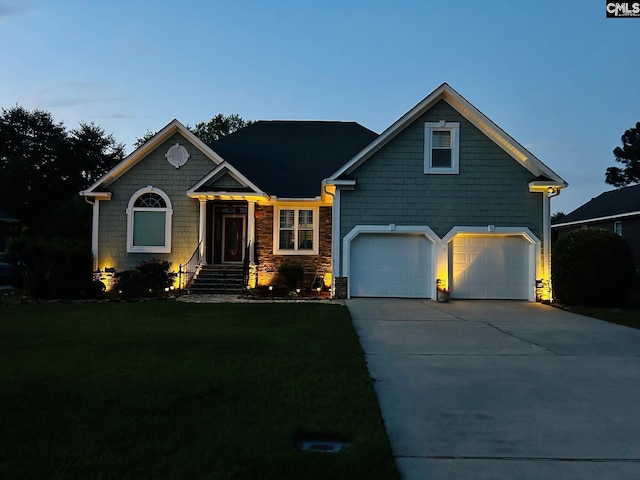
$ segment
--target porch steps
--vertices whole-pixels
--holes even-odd
[[[238,294],[242,292],[243,288],[244,278],[242,265],[223,264],[217,265],[203,265],[188,290],[193,294]]]

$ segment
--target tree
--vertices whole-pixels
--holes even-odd
[[[237,114],[233,114],[226,116],[222,114],[216,114],[210,121],[197,123],[191,131],[206,144],[210,144],[224,136],[232,133],[253,123],[252,121],[246,121]]]
[[[43,231],[54,210],[65,200],[77,197],[79,191],[84,189],[124,157],[124,146],[116,142],[113,136],[105,134],[104,130],[92,123],[81,123],[77,129],[67,132],[62,123],[56,123],[50,113],[36,109],[31,111],[19,106],[1,110],[0,117],[0,205],[25,225],[37,231]]]
[[[72,159],[74,171],[79,175],[75,180],[76,184],[86,187],[92,184],[125,157],[125,145],[116,141],[112,134],[106,134],[103,128],[92,122],[88,123],[81,122],[79,127],[70,131],[69,139],[73,155]]]
[[[557,222],[566,216],[565,212],[559,211],[551,215],[550,222],[552,224],[556,223]]]
[[[631,184],[640,182],[640,122],[637,122],[635,126],[625,131],[621,138],[622,143],[622,147],[616,147],[613,151],[617,161],[625,166],[623,168],[615,167],[608,167],[606,173],[606,183],[619,187],[623,187]]]
[[[134,143],[133,144],[134,149],[136,149],[142,146],[143,145],[153,137],[158,132],[152,132],[154,131],[147,130],[143,136],[141,137],[137,137]]]
[[[187,128],[206,144],[210,144],[222,137],[232,133],[253,123],[253,121],[246,121],[240,115],[236,114],[225,115],[221,114],[217,114],[207,122],[199,122],[193,127],[187,126]],[[152,138],[158,132],[147,131],[143,136],[137,138],[133,145],[137,149]]]
[[[58,201],[62,193],[56,188],[68,174],[65,164],[71,155],[70,146],[66,140],[66,133],[62,124],[56,124],[50,113],[39,110],[29,111],[21,107],[17,106],[8,110],[3,109],[0,118],[0,204],[14,216],[28,224],[36,224],[44,218],[44,212],[51,203]]]

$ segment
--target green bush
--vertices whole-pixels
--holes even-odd
[[[91,282],[91,276],[92,258],[90,249],[84,241],[65,238],[48,238],[24,234],[8,241],[6,259],[16,265],[21,277],[22,283],[21,287],[25,290],[35,299],[48,298],[83,298]]]
[[[126,298],[152,297],[165,295],[165,288],[169,287],[173,284],[175,273],[169,272],[170,264],[168,261],[156,259],[155,258],[138,265],[135,270],[122,271],[116,274],[116,281],[114,289],[119,294]]]
[[[302,285],[304,277],[304,270],[302,265],[290,263],[283,263],[278,270],[279,275],[284,278],[286,284],[290,289],[294,289]]]
[[[632,253],[627,243],[619,236],[612,232],[598,229],[582,229],[573,232],[557,240],[552,251],[552,281],[555,299],[560,303],[570,305],[601,306],[620,306],[624,304],[631,289],[634,272]]]

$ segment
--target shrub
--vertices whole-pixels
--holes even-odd
[[[6,259],[16,265],[22,280],[22,286],[34,299],[45,298],[80,298],[84,296],[91,281],[91,272],[92,258],[90,249],[84,241],[62,238],[46,238],[24,234],[8,242]]]
[[[598,229],[584,229],[575,231],[557,240],[552,250],[552,280],[554,292],[557,301],[569,305],[602,306],[619,306],[623,305],[630,291],[634,272],[632,253],[626,242],[615,233]]]
[[[279,275],[283,277],[287,286],[291,289],[295,289],[302,284],[304,277],[304,270],[302,266],[298,264],[288,263],[284,263],[279,267],[278,271]]]
[[[115,291],[119,293],[125,298],[149,297],[154,296],[161,296],[165,294],[165,288],[170,287],[173,283],[175,273],[169,272],[170,264],[168,261],[160,260],[155,258],[138,265],[135,270],[122,271],[116,274],[116,282],[114,287]]]

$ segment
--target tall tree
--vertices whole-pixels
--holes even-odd
[[[22,107],[17,106],[10,109],[3,109],[0,118],[0,204],[14,216],[29,224],[34,224],[43,220],[48,205],[60,199],[61,193],[56,187],[67,175],[64,164],[70,156],[70,150],[63,125],[55,123],[50,113],[39,110],[28,111]]]
[[[51,114],[41,110],[30,111],[19,106],[1,110],[0,117],[0,205],[11,214],[36,231],[42,231],[52,213],[64,200],[77,197],[79,191],[85,188],[123,157],[124,147],[116,142],[111,135],[106,135],[102,129],[94,124],[81,123],[78,129],[67,132],[63,124],[55,122]]]
[[[201,122],[196,124],[192,131],[196,135],[206,144],[210,144],[220,138],[236,131],[253,123],[252,121],[246,121],[237,114],[226,115],[218,114],[211,118],[208,122]]]
[[[606,173],[606,183],[619,187],[621,187],[640,182],[640,122],[637,122],[635,126],[625,131],[621,138],[622,143],[622,147],[616,147],[613,151],[616,161],[624,165],[624,168],[614,167],[608,167]]]
[[[199,122],[193,127],[188,126],[186,127],[206,144],[210,144],[220,138],[236,131],[253,123],[253,121],[244,120],[240,115],[236,114],[225,115],[223,114],[217,114],[207,122]],[[143,136],[137,138],[133,145],[137,149],[144,144],[154,136],[157,132],[147,130]]]
[[[136,149],[142,146],[143,145],[153,137],[158,132],[152,132],[154,131],[147,130],[143,136],[139,137],[137,137],[133,144],[134,149]]]
[[[77,184],[87,186],[93,183],[117,163],[125,157],[125,145],[116,141],[112,134],[107,134],[104,129],[93,122],[89,123],[81,122],[79,127],[70,131],[69,139],[73,154],[74,169],[78,173]]]

